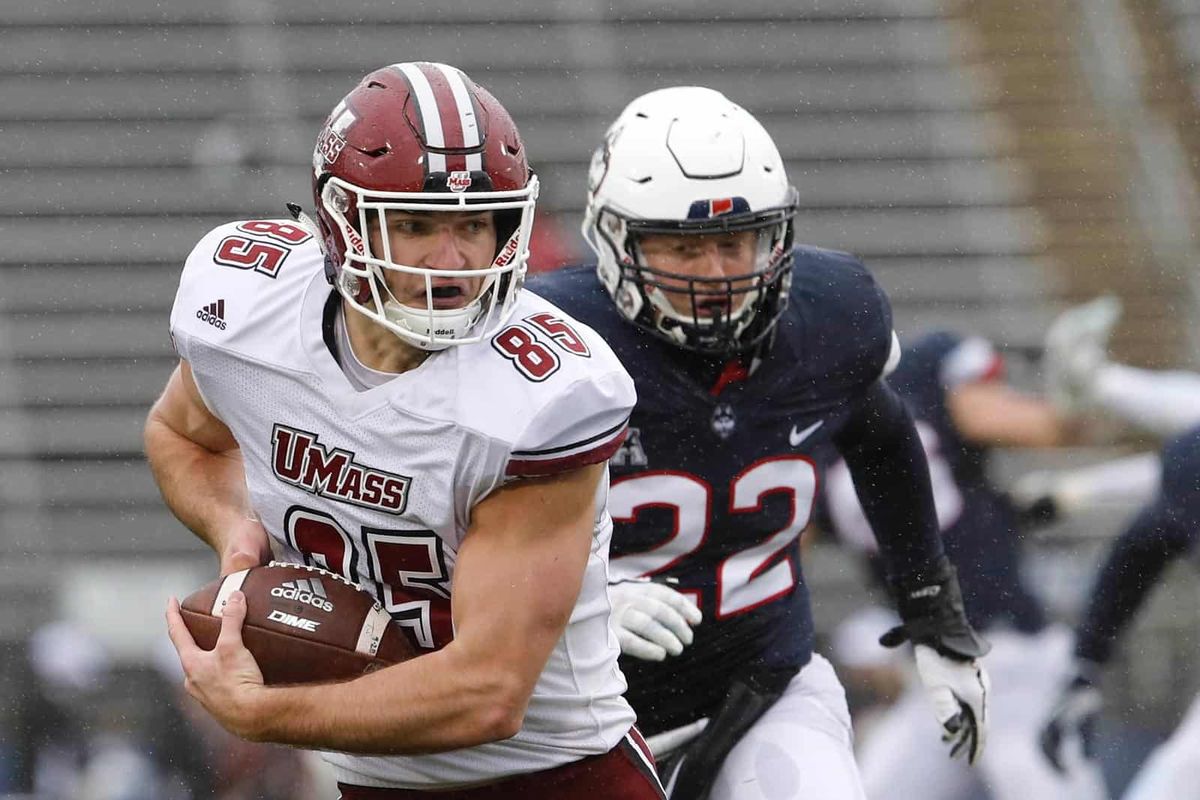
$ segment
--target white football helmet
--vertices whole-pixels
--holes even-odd
[[[678,346],[704,353],[726,355],[750,348],[769,334],[786,307],[791,278],[793,222],[797,209],[795,189],[789,184],[780,154],[768,133],[752,115],[715,90],[699,87],[674,87],[651,92],[633,100],[610,127],[591,161],[583,234],[598,256],[598,275],[623,317]],[[758,232],[757,255],[753,273],[725,278],[699,278],[669,273],[650,267],[641,255],[638,238],[645,234],[710,234],[748,230]],[[681,313],[663,296],[665,277],[676,292],[689,293],[691,313]],[[727,312],[705,317],[698,311],[719,298]]]

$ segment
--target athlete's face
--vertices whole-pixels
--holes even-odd
[[[386,232],[390,253],[386,255],[378,226],[371,226],[369,237],[372,254],[402,265],[438,270],[474,270],[490,267],[496,252],[497,235],[492,212],[416,212],[392,210],[386,212]],[[438,309],[463,308],[477,296],[482,285],[482,278],[462,276],[448,276],[432,278],[433,308]],[[387,287],[400,304],[423,309],[427,307],[426,285],[424,276],[391,270],[384,270]]]
[[[718,311],[724,316],[736,314],[749,296],[745,293],[734,294],[731,308],[729,291],[748,290],[755,280],[750,276],[755,267],[758,234],[754,230],[714,234],[651,234],[640,237],[639,246],[644,263],[654,269],[681,277],[654,276],[661,286],[653,291],[660,291],[675,310],[684,315],[692,315],[692,290],[696,296],[696,314],[700,317],[713,317]],[[712,282],[689,283],[689,279],[716,279]]]

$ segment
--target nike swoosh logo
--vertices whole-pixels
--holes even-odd
[[[823,425],[823,420],[819,420],[799,432],[794,425],[789,433],[789,444],[793,447],[798,446]]]

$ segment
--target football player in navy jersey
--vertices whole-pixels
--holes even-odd
[[[658,750],[673,798],[862,798],[844,693],[828,662],[814,652],[811,609],[799,562],[799,534],[809,521],[818,479],[814,453],[832,443],[844,455],[874,526],[903,623],[884,637],[889,646],[914,641],[922,679],[953,755],[980,757],[987,724],[987,677],[978,660],[988,647],[966,622],[958,583],[939,538],[925,460],[912,418],[882,379],[899,357],[887,298],[861,263],[847,254],[792,244],[797,198],[771,137],[750,114],[714,90],[676,86],[635,99],[610,127],[591,164],[584,234],[598,256],[598,267],[562,270],[536,280],[531,288],[600,332],[634,377],[639,397],[624,447],[612,459],[611,512],[615,520],[610,594],[630,700]]]
[[[1047,624],[1041,605],[1021,579],[1021,546],[1016,510],[986,474],[991,450],[1001,446],[1054,447],[1077,439],[1079,424],[1045,400],[1019,392],[1002,380],[1004,361],[987,340],[934,331],[905,347],[899,367],[886,379],[912,412],[925,449],[945,551],[961,575],[966,613],[972,624],[985,632],[994,649],[984,660],[994,683],[989,749],[974,774],[942,759],[919,733],[928,723],[920,686],[912,686],[875,726],[859,753],[868,798],[920,797],[926,800],[952,800],[970,795],[976,784],[983,784],[995,799],[1105,798],[1102,774],[1092,765],[1074,762],[1061,772],[1049,768],[1035,745],[1036,732],[1070,668],[1068,630]],[[879,559],[871,529],[857,501],[847,468],[840,462],[831,468],[824,492],[830,519],[843,542],[867,555],[868,563],[878,571]]]
[[[1200,537],[1200,426],[1170,441],[1161,453],[1161,483],[1155,498],[1143,508],[1111,546],[1093,586],[1083,615],[1077,626],[1074,649],[1075,669],[1040,737],[1046,757],[1059,769],[1079,750],[1089,757],[1094,755],[1095,723],[1103,702],[1097,686],[1101,669],[1110,660],[1116,641],[1166,569],[1175,560],[1195,550]],[[1196,700],[1168,741],[1157,748],[1123,796],[1128,800],[1159,800],[1200,797],[1196,780],[1200,764],[1200,700]]]
[[[1074,673],[1067,682],[1040,739],[1047,758],[1058,768],[1081,749],[1086,756],[1094,755],[1095,723],[1103,702],[1097,685],[1102,667],[1110,660],[1116,641],[1172,561],[1194,552],[1200,536],[1200,373],[1142,370],[1109,361],[1106,350],[1107,338],[1121,310],[1114,298],[1100,298],[1063,313],[1048,332],[1046,349],[1049,356],[1048,387],[1064,405],[1099,409],[1140,428],[1173,438],[1166,444],[1155,466],[1135,457],[1101,467],[1039,477],[1037,484],[1053,509],[1068,513],[1120,490],[1126,497],[1152,486],[1151,497],[1113,543],[1101,567],[1076,630]],[[1124,800],[1157,800],[1200,797],[1200,698],[1196,699],[1170,738],[1156,749],[1125,792]]]

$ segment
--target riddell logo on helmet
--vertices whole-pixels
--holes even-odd
[[[272,597],[290,600],[310,605],[318,609],[328,612],[332,612],[334,608],[333,604],[326,599],[326,593],[323,586],[318,578],[311,578],[285,582],[281,585],[271,589],[270,593]]]
[[[513,260],[517,253],[519,246],[518,236],[515,234],[509,238],[505,246],[492,262],[494,267],[506,266]]]
[[[466,171],[451,171],[447,180],[447,185],[451,192],[465,192],[472,184],[472,178],[470,172]]]
[[[343,224],[342,229],[348,243],[356,254],[363,255],[365,250],[362,238],[354,228],[348,224]]]

